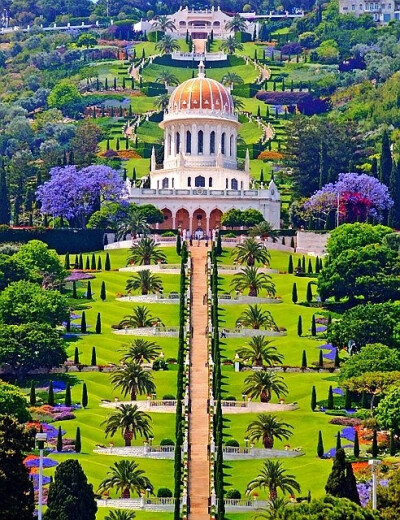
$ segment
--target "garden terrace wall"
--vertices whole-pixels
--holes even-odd
[[[85,229],[74,229],[68,228],[64,229],[36,228],[13,228],[5,226],[0,226],[0,243],[5,242],[18,242],[25,243],[31,240],[40,240],[46,243],[51,249],[55,249],[59,255],[68,253],[75,254],[101,250],[103,249],[103,230]]]

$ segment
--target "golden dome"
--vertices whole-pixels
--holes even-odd
[[[222,84],[215,80],[206,78],[201,71],[198,77],[185,81],[174,90],[169,101],[168,113],[171,114],[185,110],[207,110],[225,113],[231,115],[234,113],[234,109],[232,97],[228,91]],[[200,71],[202,70],[200,65]]]

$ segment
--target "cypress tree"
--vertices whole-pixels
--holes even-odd
[[[54,406],[55,402],[54,392],[53,388],[53,384],[51,380],[49,383],[48,392],[48,403],[50,406]]]
[[[374,428],[373,435],[371,453],[373,458],[376,458],[378,455],[378,445],[377,436],[377,432]]]
[[[66,253],[64,261],[64,268],[67,270],[71,269],[70,268],[70,260],[69,253]]]
[[[101,256],[99,255],[97,263],[97,270],[100,271],[102,270],[102,263]]]
[[[339,350],[337,347],[335,350],[334,366],[335,368],[339,368],[340,367],[340,363]]]
[[[297,285],[296,282],[294,282],[292,288],[292,301],[295,305],[297,303],[298,299],[297,289]]]
[[[91,283],[89,279],[87,286],[86,298],[89,300],[93,299],[92,298],[92,294]]]
[[[319,352],[319,359],[318,364],[319,368],[323,368],[324,364],[323,353],[321,349]]]
[[[35,406],[36,402],[36,393],[34,381],[31,381],[30,393],[30,397],[29,402],[30,402],[30,406]]]
[[[79,267],[79,262],[78,255],[75,255],[74,265],[74,269],[78,269]]]
[[[301,367],[303,368],[307,368],[307,359],[306,352],[307,351],[303,350],[302,357],[302,363]]]
[[[80,364],[79,356],[79,352],[78,347],[75,347],[74,354],[74,364],[76,365]]]
[[[281,241],[282,245],[286,245],[285,238],[283,235],[282,239],[282,243]]]
[[[312,387],[311,402],[311,407],[312,411],[315,411],[317,402],[316,389],[316,387],[314,386]]]
[[[100,312],[97,313],[96,328],[96,334],[101,334],[102,331],[101,316]]]
[[[58,431],[56,448],[57,452],[62,452],[63,450],[62,432],[61,426],[59,426]]]
[[[318,255],[315,260],[315,273],[318,274],[319,274],[320,270],[319,259]]]
[[[360,406],[363,409],[369,408],[368,407],[367,393],[363,390],[361,394],[361,397]]]
[[[324,449],[322,433],[320,429],[318,435],[317,454],[318,458],[322,458],[324,453]]]
[[[316,336],[317,332],[316,331],[316,326],[315,315],[312,316],[311,330],[311,334],[312,336]]]
[[[5,171],[3,164],[0,167],[0,224],[10,225],[11,210],[10,209],[10,203]]]
[[[79,269],[82,270],[83,270],[83,259],[82,252],[79,256]]]
[[[301,271],[302,269],[301,259],[299,257],[297,264],[297,269]]]
[[[264,174],[263,169],[261,169],[260,174],[260,178],[259,180],[260,184],[264,182]]]
[[[382,145],[380,163],[380,179],[382,183],[389,187],[390,181],[390,177],[392,170],[392,157],[390,147],[390,142],[388,132],[385,128],[382,135]]]
[[[358,432],[359,431],[355,430],[355,436],[354,440],[353,453],[355,458],[358,458],[360,454],[359,439]]]
[[[308,274],[312,274],[313,272],[312,263],[310,258],[308,261],[308,270],[307,268]]]
[[[73,299],[77,299],[77,293],[76,282],[74,281],[73,280],[72,296]]]
[[[306,262],[304,254],[302,257],[302,263],[301,265],[303,273],[307,272],[306,271]]]
[[[68,382],[66,386],[65,397],[65,406],[69,407],[72,405],[71,390],[70,385]]]
[[[336,450],[341,449],[342,447],[341,443],[341,439],[340,432],[337,432],[336,441]]]
[[[393,430],[391,430],[390,433],[390,445],[389,452],[391,456],[395,456],[396,454],[396,444]],[[357,432],[356,433],[357,435]]]
[[[182,246],[180,233],[178,232],[177,236],[176,237],[176,252],[180,257],[181,253]]]
[[[86,319],[85,311],[82,312],[81,323],[81,332],[82,334],[86,334],[87,330]]]
[[[91,362],[91,366],[96,366],[97,364],[97,358],[96,347],[94,346],[92,347]]]
[[[82,407],[85,408],[87,407],[88,403],[88,394],[87,387],[86,383],[83,383],[82,392]]]
[[[106,299],[106,286],[104,281],[102,281],[100,295],[101,300],[104,302]]]
[[[57,465],[54,480],[50,485],[47,503],[46,519],[51,520],[65,518],[77,520],[93,520],[96,516],[97,506],[92,485],[88,483],[87,478],[78,460],[74,459],[69,459]]]
[[[330,385],[328,393],[327,406],[328,409],[332,409],[334,408],[334,404],[333,391],[332,386]]]
[[[94,253],[93,253],[91,257],[91,264],[90,269],[92,270],[96,270],[96,261]]]
[[[376,157],[373,157],[371,165],[370,175],[376,178],[378,178],[378,162]]]
[[[293,235],[291,238],[290,247],[294,249],[295,247],[295,243]]]
[[[300,314],[298,318],[297,330],[298,336],[301,337],[303,332],[302,325],[302,317]]]
[[[306,296],[306,300],[307,302],[311,302],[313,300],[313,296],[312,291],[311,282],[308,282],[307,287]]]
[[[89,258],[87,255],[85,265],[85,270],[90,270],[90,265]]]
[[[109,253],[107,251],[105,261],[105,271],[110,271],[111,269],[111,265]]]
[[[358,504],[359,504],[358,492],[357,494],[353,491],[356,490],[356,483],[352,469],[351,464],[346,462],[346,458],[344,450],[341,448],[337,450],[333,463],[332,469],[325,487],[326,493],[335,497],[342,498],[347,498]]]
[[[66,320],[66,332],[70,332],[71,330],[71,319],[69,313]]]
[[[288,273],[291,274],[293,274],[294,269],[293,266],[293,258],[291,254],[289,257],[288,269]],[[293,237],[292,238],[293,240]]]
[[[215,252],[216,256],[221,256],[223,252],[222,245],[222,237],[220,232],[218,232],[217,241]]]
[[[396,228],[396,229],[400,227],[400,160],[397,161],[397,166],[393,160],[393,165],[391,173],[390,182],[390,194],[395,204],[390,208],[389,213],[389,217],[388,222],[389,226]]]
[[[75,451],[76,453],[80,453],[81,451],[81,438],[80,427],[77,427],[76,431],[75,444]]]

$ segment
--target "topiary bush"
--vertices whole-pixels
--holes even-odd
[[[162,398],[162,400],[174,400],[177,398],[172,394],[165,394]]]
[[[159,488],[157,492],[157,497],[160,498],[169,498],[173,496],[172,491],[168,488]]]
[[[163,233],[162,232],[161,237],[175,237],[176,235],[175,233],[171,231],[168,231]]]
[[[174,446],[175,444],[173,440],[171,439],[165,438],[160,441],[160,446]]]
[[[239,490],[235,489],[231,489],[226,492],[225,497],[228,499],[241,499],[241,494]]]
[[[230,447],[239,447],[239,443],[235,439],[231,439],[225,442],[225,446]]]

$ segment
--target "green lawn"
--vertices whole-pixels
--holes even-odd
[[[100,366],[109,363],[119,364],[123,348],[135,338],[128,335],[117,335],[111,330],[111,325],[120,321],[124,315],[128,314],[137,303],[116,301],[116,296],[125,292],[126,281],[134,273],[128,272],[119,272],[118,268],[126,265],[127,250],[109,250],[113,270],[97,272],[91,282],[94,300],[85,299],[86,282],[78,284],[78,300],[71,300],[74,314],[80,315],[85,309],[89,333],[71,338],[66,345],[69,358],[73,359],[75,347],[78,348],[80,363],[90,365],[92,346],[96,346],[97,362]],[[73,372],[75,373],[51,375],[51,379],[69,381],[71,385],[72,402],[77,403],[81,402],[82,386],[86,382],[90,402],[86,409],[75,410],[76,419],[53,423],[56,427],[61,426],[67,438],[75,438],[76,428],[80,426],[82,438],[82,454],[72,456],[80,461],[89,480],[96,490],[99,484],[105,477],[110,466],[122,457],[94,454],[95,445],[108,445],[111,440],[116,446],[123,446],[123,440],[119,433],[113,438],[105,438],[102,423],[113,411],[100,406],[101,400],[129,399],[112,387],[109,373],[101,372]],[[173,488],[173,460],[136,459],[138,463],[145,471],[156,490],[161,487]],[[164,414],[150,413],[155,446],[164,438],[175,439],[175,413]],[[161,399],[166,395],[176,395],[176,365],[170,365],[169,371],[153,372],[156,389],[156,397]],[[178,304],[148,304],[152,314],[161,318],[166,325],[178,325],[179,309]],[[162,338],[155,337],[149,328],[149,339],[156,342],[161,348],[166,358],[177,358],[178,337]],[[165,293],[179,290],[179,275],[168,275],[160,273]],[[164,248],[169,263],[178,263],[180,259],[176,253],[174,246]],[[98,311],[102,318],[102,334],[93,333]],[[106,283],[107,299],[103,303],[99,297],[101,281]],[[49,375],[37,377],[36,384],[37,388],[48,385]],[[60,462],[71,455],[65,454],[53,454],[49,456]],[[137,517],[144,520],[154,518],[154,514],[140,512]],[[157,514],[157,519],[168,520],[173,517],[168,514]],[[97,518],[104,519],[107,509],[100,508]],[[65,393],[57,393],[56,402],[63,403]],[[105,260],[105,251],[95,252],[96,258],[101,255],[103,267]],[[142,446],[143,438],[133,439],[133,444]],[[46,399],[46,393],[38,391],[39,398]],[[54,473],[54,468],[45,471],[46,476]],[[71,323],[81,323],[79,318]],[[147,399],[142,394],[138,399]],[[85,265],[87,255],[83,255]],[[75,259],[72,254],[71,263]]]
[[[248,121],[248,122],[242,124],[239,131],[239,136],[244,140],[246,144],[252,144],[257,143],[262,136],[263,132],[262,127],[257,126],[257,123]]]

